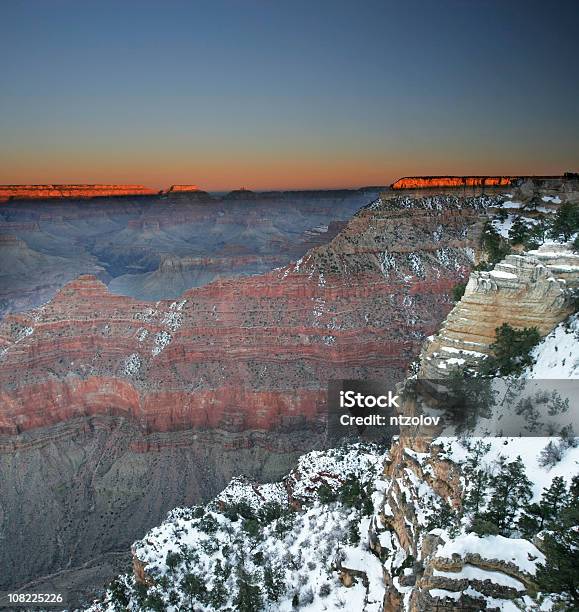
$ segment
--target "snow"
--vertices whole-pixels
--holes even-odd
[[[135,313],[134,318],[138,320],[141,320],[145,322],[151,322],[156,315],[158,311],[152,308],[146,308],[144,311]]]
[[[460,591],[451,591],[443,589],[430,589],[429,592],[432,597],[442,599],[448,598],[458,602],[462,594]]]
[[[18,342],[27,337],[33,334],[34,330],[32,327],[28,326],[22,326],[17,332],[15,338],[15,342]]]
[[[177,301],[172,302],[169,307],[172,311],[173,310],[181,311],[184,305],[185,305],[187,301],[188,300],[184,299],[182,300],[177,302]]]
[[[301,499],[309,499],[316,495],[317,490],[322,483],[333,489],[337,488],[346,480],[353,477],[368,479],[377,476],[381,470],[385,455],[365,451],[363,446],[351,445],[345,449],[339,448],[326,451],[313,451],[300,457],[297,465],[288,477],[288,481],[291,485],[294,497]]]
[[[579,314],[575,314],[566,321],[560,324],[533,349],[531,354],[535,362],[523,375],[524,378],[539,379],[579,379]]]
[[[518,279],[517,275],[512,273],[500,270],[492,270],[488,273],[493,277],[495,278],[508,279]]]
[[[273,503],[288,504],[288,499],[287,491],[281,482],[260,484],[256,482],[252,482],[247,480],[242,477],[237,477],[232,479],[226,488],[217,496],[216,501],[228,504],[246,502],[252,509],[256,510],[268,503]]]
[[[492,222],[493,228],[504,238],[509,238],[509,232],[511,228],[513,223],[517,217],[511,214],[508,214],[505,220],[495,219]]]
[[[152,350],[152,355],[155,356],[159,355],[166,346],[171,342],[172,338],[171,334],[165,331],[159,331],[155,336],[155,345]]]
[[[486,358],[486,354],[476,351],[464,349],[458,349],[454,347],[441,346],[441,350],[446,352],[453,353],[464,354],[473,356],[477,357]],[[473,344],[475,343],[470,343]]]
[[[138,373],[141,367],[141,361],[140,356],[136,353],[134,353],[125,358],[123,370],[124,374],[129,376],[133,376]]]
[[[175,332],[182,324],[182,316],[179,312],[171,311],[163,314],[162,324],[168,327],[171,331]]]
[[[169,513],[165,522],[149,531],[144,538],[134,544],[133,550],[157,584],[163,575],[176,590],[179,600],[175,605],[167,604],[167,590],[153,585],[152,590],[164,595],[167,612],[177,612],[183,609],[187,601],[179,586],[186,572],[201,576],[208,590],[215,588],[218,572],[218,563],[226,567],[223,579],[225,602],[219,609],[235,609],[233,598],[238,588],[236,569],[242,562],[262,587],[265,611],[291,612],[294,593],[299,593],[301,610],[316,612],[341,609],[380,612],[385,592],[382,563],[369,549],[367,535],[372,516],[360,517],[357,510],[337,502],[322,504],[313,497],[302,510],[288,513],[292,518],[288,528],[278,530],[279,525],[285,520],[284,516],[262,525],[258,537],[251,536],[244,528],[245,520],[217,510],[218,504],[246,500],[261,504],[278,500],[287,510],[289,503],[285,486],[300,481],[288,478],[285,483],[256,484],[240,478],[234,479],[218,498],[206,507],[178,508]],[[355,472],[361,475],[368,466],[372,476],[379,479],[374,466],[381,466],[384,456],[377,448],[366,445],[353,445],[346,448],[310,453],[301,457],[299,478],[315,483],[319,468],[334,468],[340,475]],[[284,583],[278,602],[268,601],[263,584],[263,567],[280,568]],[[354,586],[343,588],[338,580],[337,566],[363,572],[368,580],[368,588],[356,577]],[[115,608],[111,600],[93,605],[90,610],[112,612]],[[348,526],[353,524],[358,532],[358,544],[347,543]],[[134,577],[128,575],[120,578],[133,593]],[[168,568],[168,553],[177,554],[176,567]],[[214,609],[208,605],[196,602],[195,609],[204,612]],[[133,597],[128,609],[136,612],[138,605]]]
[[[479,467],[494,471],[494,467],[501,456],[509,460],[515,460],[519,455],[525,467],[527,476],[531,482],[533,497],[531,501],[535,503],[539,500],[544,489],[549,487],[556,476],[561,476],[569,485],[573,476],[579,472],[579,447],[566,449],[563,453],[562,458],[557,464],[550,468],[541,466],[539,462],[540,453],[553,438],[543,437],[471,437],[468,442],[475,444],[478,440],[490,445],[490,450],[481,458]],[[435,440],[435,444],[440,444],[447,449],[449,458],[456,463],[462,463],[468,458],[468,451],[459,438],[449,438],[441,437]]]
[[[451,559],[454,554],[463,557],[467,554],[475,554],[486,560],[495,560],[513,564],[523,572],[532,575],[536,573],[538,563],[544,563],[545,559],[544,555],[529,541],[522,539],[507,538],[499,535],[489,535],[481,537],[473,533],[469,533],[458,537],[438,546],[436,557]]]

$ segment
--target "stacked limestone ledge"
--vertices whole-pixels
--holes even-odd
[[[422,377],[431,379],[444,378],[457,366],[463,367],[476,366],[484,356],[489,354],[496,337],[496,328],[506,323],[517,329],[535,327],[543,337],[571,313],[568,297],[567,285],[579,276],[576,272],[568,272],[565,280],[557,271],[559,256],[521,254],[523,255],[509,255],[491,271],[472,272],[464,296],[448,315],[438,334],[430,338],[421,353]]]

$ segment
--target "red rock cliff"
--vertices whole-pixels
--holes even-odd
[[[465,177],[451,176],[430,176],[426,177],[404,177],[399,179],[392,184],[392,189],[407,189],[464,187],[470,186],[474,187],[485,186],[508,186],[517,177],[498,176],[500,177],[482,176],[469,176]]]
[[[23,199],[27,200],[36,199],[85,198],[121,196],[155,195],[159,191],[140,185],[91,184],[60,184],[51,185],[0,185],[0,201],[6,201],[12,199]]]

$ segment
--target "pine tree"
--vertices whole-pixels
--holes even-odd
[[[540,453],[538,462],[540,466],[550,468],[557,464],[562,458],[562,453],[560,447],[551,440],[546,446]]]
[[[554,520],[564,507],[565,507],[571,502],[570,497],[564,479],[559,476],[554,478],[550,487],[544,491],[542,496],[541,505],[544,509],[548,520]]]
[[[199,577],[192,573],[188,573],[182,578],[180,585],[183,591],[189,598],[190,605],[192,606],[195,599],[199,600],[200,602],[204,602],[206,600],[207,590],[204,582]]]
[[[567,506],[570,501],[570,495],[567,489],[564,479],[561,477],[555,477],[552,482],[549,488],[545,488],[539,503],[530,504],[526,509],[519,522],[519,526],[526,537],[532,537],[545,528],[550,528],[555,524],[562,509]]]
[[[533,361],[530,353],[532,349],[540,340],[540,335],[536,327],[520,329],[515,329],[507,323],[503,323],[500,327],[496,328],[496,341],[490,346],[494,354],[485,361],[485,374],[492,374],[496,373],[503,377],[520,373],[525,367],[532,365]]]
[[[501,534],[508,535],[515,529],[517,515],[522,508],[526,507],[532,495],[531,484],[525,473],[524,465],[520,456],[514,461],[507,463],[503,456],[499,461],[500,472],[492,479],[493,493],[488,508],[483,517],[486,520],[496,525]]]
[[[546,557],[545,564],[539,566],[536,577],[539,585],[545,591],[565,594],[572,601],[573,609],[579,609],[579,499],[577,495],[579,484],[578,477],[575,476],[565,505],[559,513],[557,519],[553,524],[554,529],[544,533],[542,549]],[[558,492],[554,491],[549,503],[554,503],[558,508],[559,500]]]
[[[260,587],[253,583],[254,576],[246,570],[243,564],[240,564],[237,571],[237,582],[238,592],[234,600],[235,609],[239,612],[256,612],[262,609],[262,595]]]
[[[166,608],[165,604],[162,597],[159,593],[154,592],[154,593],[149,594],[145,601],[145,608],[153,611],[154,612],[165,612]]]
[[[126,586],[120,579],[114,579],[109,585],[108,589],[111,597],[111,602],[115,610],[125,610],[129,603],[129,597],[127,593]]]
[[[474,445],[468,448],[469,454],[463,469],[468,485],[468,492],[463,502],[463,509],[467,512],[472,512],[476,519],[479,515],[481,510],[485,502],[489,484],[491,479],[487,471],[480,468],[480,464],[483,457],[489,452],[491,445],[485,444],[482,440],[478,440]]]
[[[565,240],[569,240],[573,234],[579,230],[579,205],[574,202],[564,202],[559,208],[554,219],[551,231],[551,237],[558,238],[562,235]]]
[[[285,588],[285,584],[283,579],[284,573],[280,567],[268,565],[264,568],[264,585],[268,599],[272,601],[278,601]]]

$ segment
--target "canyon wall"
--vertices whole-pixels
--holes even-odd
[[[377,196],[377,192],[355,191],[342,192],[272,193],[259,199],[227,201],[200,191],[166,193],[158,196],[136,197],[108,197],[80,200],[76,199],[20,200],[8,202],[0,207],[0,318],[7,313],[29,309],[47,302],[67,282],[84,273],[95,275],[117,293],[147,300],[176,298],[189,288],[206,284],[217,278],[262,273],[296,260],[311,248],[331,240],[356,210]]]
[[[455,283],[466,275],[473,260],[474,234],[469,235],[485,202],[479,198],[463,203],[454,199],[424,199],[410,202],[388,200],[362,210],[332,242],[312,250],[298,262],[263,275],[219,281],[184,293],[179,300],[150,303],[112,294],[95,276],[85,275],[66,285],[51,302],[27,313],[7,316],[0,326],[0,374],[1,396],[0,432],[11,435],[78,417],[104,413],[131,416],[146,430],[164,431],[229,425],[244,429],[278,429],[293,419],[316,421],[323,414],[325,386],[331,378],[400,377],[425,337],[431,334],[452,306],[448,295]]]

